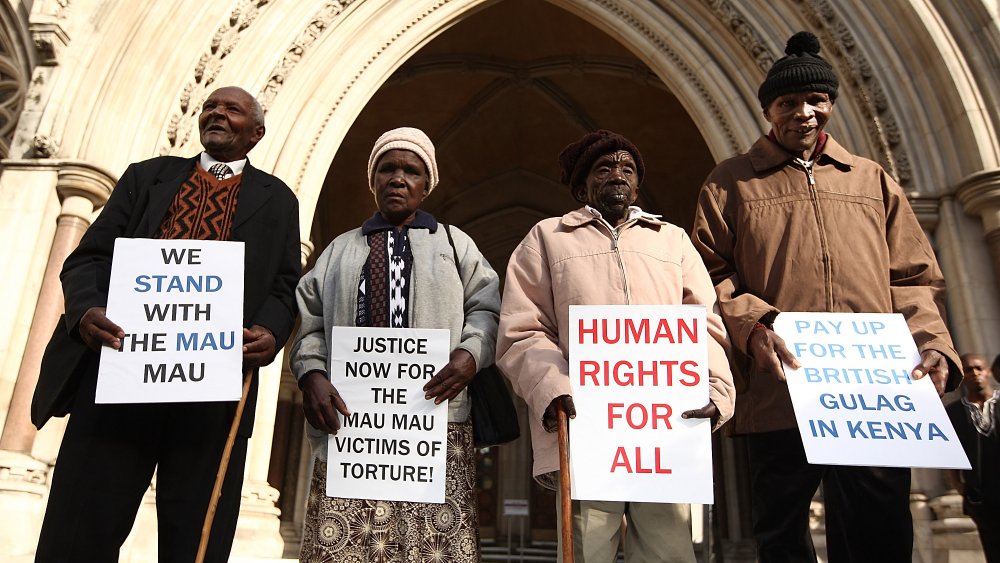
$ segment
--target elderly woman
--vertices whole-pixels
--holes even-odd
[[[455,562],[480,561],[473,440],[467,386],[477,371],[493,363],[499,307],[498,277],[471,239],[457,228],[440,224],[434,217],[418,208],[439,182],[434,145],[421,130],[401,127],[384,133],[375,144],[368,163],[368,180],[379,210],[358,228],[338,236],[320,255],[313,269],[303,277],[296,290],[302,321],[291,351],[291,365],[303,394],[303,405],[315,459],[301,550],[302,561],[415,561],[427,559]],[[438,404],[448,400],[447,463],[444,504],[344,499],[326,497],[327,434],[335,434],[340,427],[338,416],[351,412],[328,377],[328,337],[332,326],[442,328],[451,330],[450,361],[423,387],[427,398]]]

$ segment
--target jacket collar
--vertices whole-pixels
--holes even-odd
[[[591,213],[586,207],[582,207],[562,216],[561,221],[562,225],[568,228],[576,228],[591,223],[599,223],[602,219]],[[634,220],[639,224],[645,223],[649,226],[657,226],[666,225],[666,222],[649,213],[642,212],[634,215]]]
[[[786,165],[792,161],[795,157],[765,135],[757,140],[747,153],[754,171],[759,173]],[[840,169],[846,171],[854,166],[856,157],[839,144],[832,136],[829,134],[822,154],[816,159],[819,164],[831,164]]]
[[[386,221],[377,210],[373,216],[368,219],[361,226],[362,234],[366,236],[374,232],[382,230],[392,230],[396,227]],[[432,233],[436,232],[438,225],[436,218],[431,214],[418,209],[412,222],[406,226],[410,228],[422,228],[427,229]]]

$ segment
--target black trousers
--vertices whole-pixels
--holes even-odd
[[[894,468],[812,465],[807,462],[798,429],[750,434],[747,442],[750,463],[753,525],[760,563],[816,561],[816,557],[808,526],[810,501],[822,482],[826,517],[826,536],[829,563],[902,563],[911,561],[913,540],[912,518],[909,507],[910,468]]]
[[[81,384],[58,455],[36,555],[36,562],[117,563],[120,549],[131,530],[143,496],[156,469],[156,502],[158,529],[158,562],[190,563],[195,560],[207,507],[234,412],[233,403],[192,403],[125,405],[94,405],[96,377],[90,377]],[[228,560],[238,517],[248,438],[237,436],[212,529],[205,561],[222,563]]]
[[[970,516],[976,525],[985,557],[987,563],[1000,563],[1000,508],[994,508],[990,507],[983,510],[979,513]]]

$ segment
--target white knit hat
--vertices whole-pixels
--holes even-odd
[[[375,194],[374,181],[375,167],[378,161],[385,152],[395,149],[407,150],[413,152],[424,162],[429,174],[429,181],[428,194],[433,191],[439,181],[437,164],[435,158],[435,147],[426,134],[419,129],[410,127],[401,127],[385,132],[379,137],[374,146],[368,162],[368,181],[370,191]]]

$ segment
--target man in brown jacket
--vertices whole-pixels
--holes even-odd
[[[902,313],[921,353],[921,362],[912,370],[914,380],[929,375],[940,393],[960,382],[959,363],[943,318],[944,282],[932,250],[901,188],[878,164],[852,154],[822,130],[833,113],[839,83],[830,64],[820,56],[817,37],[803,31],[789,39],[785,56],[773,64],[757,95],[772,130],[756,142],[747,153],[722,162],[707,178],[700,196],[692,237],[714,281],[723,317],[733,343],[738,400],[731,430],[748,436],[754,527],[761,562],[816,560],[807,522],[810,501],[822,481],[826,515],[827,543],[830,561],[911,561],[913,532],[909,507],[910,469],[811,465],[806,462],[781,364],[798,367],[798,362],[770,327],[780,311]]]

